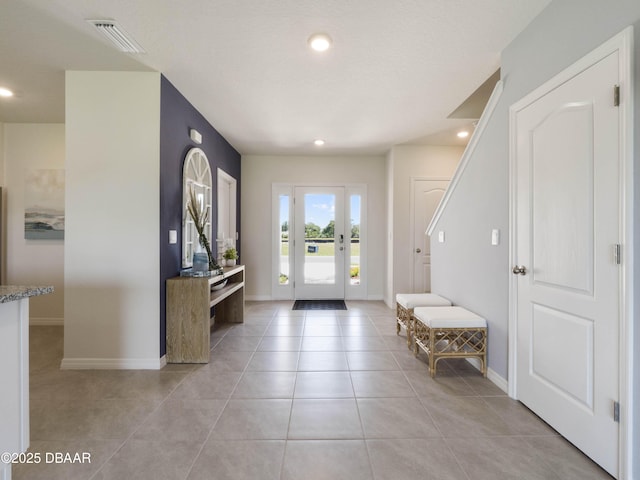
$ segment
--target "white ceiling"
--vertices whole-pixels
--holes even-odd
[[[456,144],[455,130],[471,123],[468,119],[446,118],[499,67],[500,52],[551,0],[113,0],[0,0],[0,85],[13,89],[17,96],[0,101],[0,122],[64,122],[64,70],[150,70],[160,71],[240,153],[247,154],[379,154],[398,144]],[[118,52],[86,19],[114,19],[148,52],[137,56]],[[306,40],[314,32],[326,32],[334,39],[333,49],[320,55],[308,49]],[[312,145],[315,138],[326,140],[324,148]]]

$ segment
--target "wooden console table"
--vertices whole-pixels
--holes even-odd
[[[167,319],[166,332],[167,350],[166,355],[168,363],[208,363],[210,352],[210,330],[215,321],[243,323],[244,319],[244,264],[233,267],[224,267],[222,275],[214,277],[175,277],[167,280],[166,297]],[[227,284],[219,290],[212,290],[213,285],[220,282],[227,279]],[[215,316],[210,316],[211,307],[215,307]]]

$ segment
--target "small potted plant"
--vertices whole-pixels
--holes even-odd
[[[235,266],[238,258],[238,254],[236,249],[232,247],[227,249],[226,249],[223,255],[223,257],[225,261],[226,266]]]

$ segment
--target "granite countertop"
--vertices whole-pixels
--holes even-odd
[[[0,285],[0,303],[6,303],[33,296],[37,296],[52,293],[54,289],[53,286],[22,286]]]

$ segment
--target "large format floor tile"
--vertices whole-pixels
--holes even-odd
[[[31,452],[88,452],[92,463],[15,465],[14,480],[105,480],[109,479],[232,480],[335,480],[493,479],[534,480],[599,480],[611,477],[519,402],[514,401],[463,359],[441,360],[436,378],[429,377],[427,356],[408,351],[405,334],[395,335],[395,313],[380,302],[349,301],[347,311],[304,312],[291,310],[292,302],[247,302],[244,325],[217,322],[211,334],[212,346],[209,364],[171,364],[159,371],[61,371],[59,367],[63,352],[63,327],[31,327]]]
[[[352,439],[363,438],[363,431],[355,399],[295,399],[293,403],[288,438],[293,439]]]
[[[212,440],[205,444],[203,449],[193,466],[187,480],[279,480],[280,476],[285,447],[285,440]]]
[[[373,479],[371,468],[365,442],[361,440],[320,440],[298,441],[292,440],[287,443],[281,480],[329,480],[334,479],[367,480]]]

